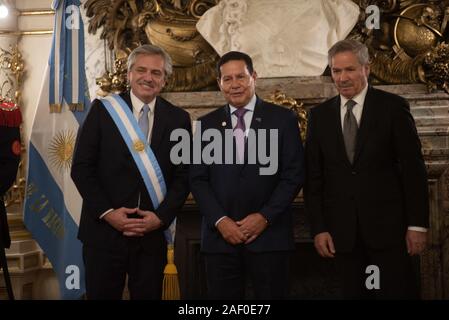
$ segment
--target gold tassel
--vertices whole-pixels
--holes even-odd
[[[180,290],[179,285],[178,274],[176,266],[174,263],[174,244],[169,244],[167,248],[167,265],[165,266],[164,273],[163,285],[162,296],[162,300],[180,300]]]

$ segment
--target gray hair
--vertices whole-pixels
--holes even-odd
[[[332,58],[337,54],[343,52],[351,52],[356,55],[358,60],[361,65],[365,65],[369,64],[369,54],[368,49],[366,45],[358,41],[350,39],[347,39],[336,42],[329,50],[328,53],[328,59],[329,67],[332,67]]]
[[[165,78],[168,78],[172,73],[173,68],[172,63],[172,59],[165,50],[159,47],[152,45],[146,44],[136,48],[132,51],[128,57],[127,64],[128,74],[131,70],[131,69],[135,62],[138,55],[157,55],[161,56],[164,60],[164,64]]]

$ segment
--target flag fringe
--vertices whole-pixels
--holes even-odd
[[[77,111],[81,112],[84,111],[84,104],[82,103],[69,103],[69,109],[72,111]]]
[[[58,103],[54,103],[56,104],[50,104],[50,113],[61,113],[62,109],[62,104]]]

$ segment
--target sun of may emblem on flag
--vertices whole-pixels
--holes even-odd
[[[76,132],[73,130],[64,130],[57,133],[50,142],[49,147],[49,158],[51,165],[60,170],[69,172],[70,170],[76,138]]]

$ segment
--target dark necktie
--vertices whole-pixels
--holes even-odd
[[[343,134],[347,157],[352,165],[354,159],[358,128],[357,121],[353,113],[353,108],[357,103],[353,100],[348,100],[346,103],[347,110],[344,118],[343,127]]]
[[[244,120],[244,116],[245,114],[248,110],[244,108],[238,108],[233,112],[237,117],[237,123],[233,130],[234,135],[236,142],[237,155],[240,163],[244,163],[245,141],[245,134],[246,128]]]
[[[149,122],[148,114],[150,109],[149,110],[149,106],[146,104],[144,104],[141,110],[140,115],[138,122],[139,125],[142,131],[146,141],[148,140]]]

